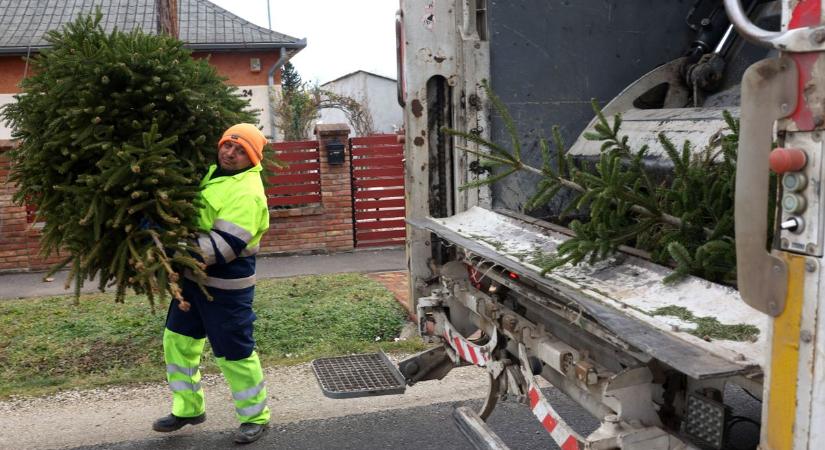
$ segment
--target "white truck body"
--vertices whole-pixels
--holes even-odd
[[[461,417],[480,448],[500,448],[501,443],[484,431],[477,418],[485,419],[501,393],[525,400],[561,448],[723,448],[729,421],[725,395],[733,384],[764,400],[761,448],[824,448],[823,431],[812,425],[825,417],[822,321],[818,320],[822,223],[818,188],[807,192],[814,210],[804,213],[812,246],[793,247],[801,235],[779,229],[780,247],[797,255],[758,253],[769,269],[759,276],[757,264],[740,258],[740,280],[761,278],[767,288],[743,298],[736,289],[691,277],[673,285],[661,282],[672,270],[649,262],[632,250],[591,266],[562,267],[545,274],[530,258],[550,254],[570,235],[564,228],[516,212],[536,178],[516,180],[502,187],[458,188],[476,179],[477,145],[442,132],[443,126],[493,139],[503,139],[502,122],[492,115],[483,81],[512,94],[503,101],[514,108],[517,126],[535,126],[534,107],[575,121],[581,110],[564,109],[589,99],[589,92],[572,99],[563,86],[554,87],[552,74],[583,56],[580,38],[601,32],[591,26],[601,18],[620,32],[643,34],[668,25],[668,8],[689,8],[656,2],[527,2],[511,5],[485,0],[402,0],[397,25],[399,36],[399,100],[404,107],[408,239],[407,246],[411,291],[423,337],[444,344],[445,357],[453,364],[468,363],[485,367],[492,377],[489,398],[477,416],[463,409]],[[678,52],[668,48],[674,63],[644,66],[653,56],[641,54],[633,62],[637,79],[621,90],[615,85],[605,114],[624,113],[633,144],[652,142],[654,132],[665,131],[700,144],[722,129],[721,110],[743,115],[743,140],[770,134],[770,126],[744,123],[756,106],[743,92],[741,113],[738,96],[740,81],[778,85],[774,73],[785,71],[789,64],[778,58],[741,75],[754,60],[776,55],[747,48],[726,24],[726,33],[703,52],[743,56],[747,63],[728,59],[731,74],[721,93],[704,95],[684,81],[685,66]],[[737,0],[726,0],[727,6],[740,9],[733,22],[749,40],[791,52],[825,51],[811,27],[795,31],[794,19],[825,10],[820,1],[792,0],[755,3],[748,11],[754,20],[781,16],[782,31],[764,32],[750,22]],[[585,437],[570,429],[536,390],[533,375],[541,375],[603,422],[601,427]],[[810,150],[806,170],[816,186],[823,179],[819,153],[825,140],[789,121],[779,123],[780,139]],[[534,53],[536,64],[505,67],[510,51],[490,44],[505,33],[521,37]],[[752,339],[697,336],[697,318],[710,318],[722,325],[752,326],[758,331]],[[566,29],[571,41],[553,43],[556,55],[531,38],[540,33],[557,36],[555,28],[536,31],[544,17],[555,19],[576,13]],[[659,14],[664,22],[641,29],[621,29],[620,20],[632,21],[633,15]],[[638,99],[661,84],[671,86],[656,107],[638,107]],[[442,377],[447,369],[440,368],[428,375],[401,364],[408,383]],[[792,101],[760,97],[760,103],[776,102],[777,117],[764,119],[770,124],[795,110]],[[593,71],[574,74],[575,87],[587,89],[600,74],[597,63]],[[508,9],[522,11],[523,28],[493,16]],[[578,140],[571,151],[583,158],[597,154],[592,144]],[[573,142],[586,123],[567,122],[565,131]],[[767,90],[784,99],[797,93],[786,84]],[[496,74],[509,81],[523,74],[525,86],[497,84]],[[811,69],[811,91],[816,91],[823,69]],[[533,85],[536,70],[548,74],[547,85]],[[675,34],[672,42],[661,42],[660,47],[691,40]],[[690,314],[657,314],[678,306]],[[766,162],[761,176],[767,177],[767,148],[760,147]],[[764,193],[750,198],[766,204]],[[786,362],[789,375],[778,371]]]

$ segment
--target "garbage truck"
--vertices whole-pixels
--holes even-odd
[[[434,347],[395,365],[382,355],[361,363],[389,368],[388,385],[332,384],[347,368],[313,363],[326,394],[341,397],[403,392],[403,386],[443,378],[454,366],[475,365],[489,373],[489,391],[480,409],[456,408],[456,423],[477,448],[507,448],[484,421],[502,397],[522,401],[561,449],[643,449],[726,448],[727,434],[737,419],[731,412],[730,393],[746,393],[762,402],[758,436],[759,449],[825,449],[825,329],[822,264],[825,229],[822,194],[825,103],[825,8],[822,0],[522,0],[401,0],[396,19],[398,62],[398,100],[404,111],[407,253],[411,300],[422,337]],[[558,221],[560,205],[553,201],[525,213],[524,205],[538,182],[534,174],[518,172],[487,186],[475,181],[492,175],[484,170],[477,153],[485,150],[451,129],[507,144],[515,133],[524,144],[523,159],[540,166],[539,139],[557,125],[574,159],[597,158],[601,145],[581,136],[594,125],[593,98],[607,117],[621,115],[622,131],[633,145],[650,145],[651,163],[667,173],[666,157],[655,135],[665,133],[675,141],[708,142],[725,130],[725,111],[740,120],[735,199],[736,283],[720,284],[689,276],[676,283],[662,283],[674,268],[653,262],[643,253],[627,247],[598,264],[567,265],[545,272],[524,254],[553,254],[573,233]],[[594,431],[582,435],[562,418],[540,388],[539,378],[549,382],[601,422]],[[755,330],[747,336],[706,336],[697,331],[701,320]],[[769,187],[771,170],[782,180],[774,203]],[[491,106],[493,94],[508,109],[509,123]],[[775,221],[767,219],[776,203]]]

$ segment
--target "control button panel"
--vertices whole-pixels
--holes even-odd
[[[770,153],[770,168],[780,176],[779,241],[781,249],[788,251],[813,256],[823,256],[823,220],[825,204],[821,198],[822,180],[825,179],[824,166],[822,161],[823,145],[822,132],[792,132],[787,134],[783,148],[778,148]]]

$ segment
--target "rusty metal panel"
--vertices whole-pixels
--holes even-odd
[[[490,30],[491,86],[509,109],[524,143],[531,143],[523,152],[527,163],[538,164],[540,156],[537,137],[550,137],[552,125],[559,125],[563,138],[571,145],[593,116],[590,103],[593,97],[604,105],[635,80],[657,66],[682,55],[695,33],[684,22],[693,1],[621,0],[537,0],[505,1],[489,1]],[[519,174],[493,186],[493,206],[520,210],[526,199],[534,190],[537,180],[536,176]],[[510,141],[500,117],[493,115],[492,140],[505,143]]]
[[[456,192],[451,189],[470,181],[469,167],[478,159],[457,150],[441,130],[441,126],[451,126],[463,131],[478,130],[482,136],[490,136],[481,81],[489,78],[489,46],[485,11],[478,9],[480,2],[449,0],[402,0],[399,21],[399,43],[401,95],[404,105],[405,127],[405,180],[407,217],[426,217],[432,211],[446,208],[445,215],[488,201],[487,189]],[[432,248],[428,234],[410,228],[406,241],[412,300],[427,295],[433,277],[431,260],[438,251]],[[433,197],[429,194],[435,184],[443,195]],[[452,204],[441,204],[442,197]],[[434,165],[433,160],[444,164]]]

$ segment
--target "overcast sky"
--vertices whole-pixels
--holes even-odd
[[[304,81],[317,81],[321,84],[357,70],[364,70],[396,79],[395,38],[395,13],[399,7],[399,0],[269,0],[273,30],[299,39],[307,38],[307,46],[291,60]],[[267,0],[209,0],[219,6],[250,22],[268,28]]]

